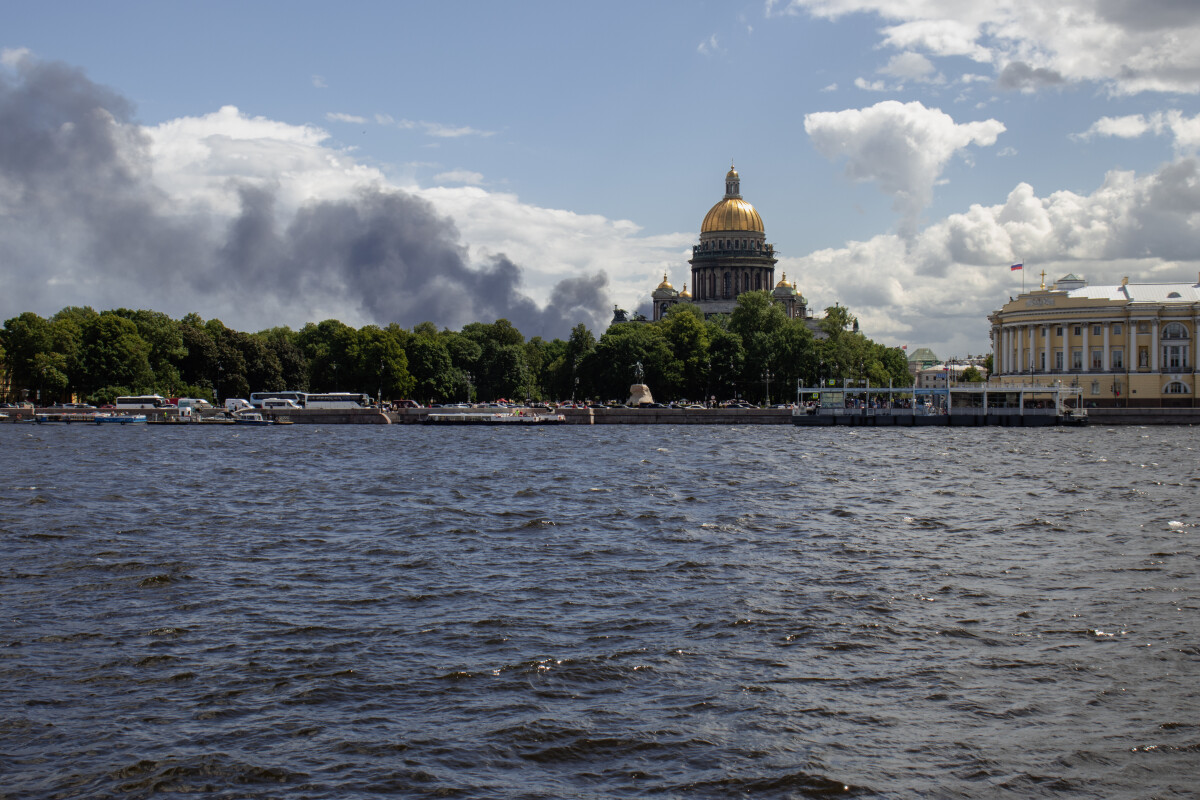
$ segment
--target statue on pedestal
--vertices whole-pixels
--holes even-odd
[[[654,402],[650,389],[644,382],[644,369],[642,364],[639,360],[635,365],[635,378],[636,382],[630,387],[630,397],[626,404],[630,406],[635,406]]]

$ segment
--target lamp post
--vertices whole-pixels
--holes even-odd
[[[384,366],[384,361],[381,357],[379,364],[379,390],[377,400],[381,408],[383,404],[382,389]]]
[[[706,389],[705,392],[705,405],[709,405],[711,394],[711,359],[706,359],[705,364]]]
[[[770,406],[769,384],[772,377],[774,376],[769,369],[764,369],[762,376],[765,383],[765,396],[766,394],[765,406]]]

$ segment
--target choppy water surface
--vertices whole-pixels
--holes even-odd
[[[5,425],[0,437],[0,798],[157,797],[204,791],[218,797],[705,798],[748,797],[1194,797],[1200,783],[1200,431],[1194,428],[885,430],[637,426],[527,430],[391,428],[169,429]]]

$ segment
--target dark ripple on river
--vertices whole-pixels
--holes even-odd
[[[1189,428],[885,431],[759,427],[612,427],[511,430],[422,428],[130,429],[5,425],[0,437],[0,798],[165,797],[203,791],[214,797],[709,798],[746,797],[1194,797],[1200,782],[1200,430]]]

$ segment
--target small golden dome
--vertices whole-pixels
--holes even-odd
[[[690,298],[691,296],[687,289],[687,284],[685,283],[681,292],[679,296],[682,298]]]
[[[656,288],[661,289],[669,289],[667,290],[674,289],[669,282],[668,277],[666,273],[664,273],[663,280],[661,284]]]
[[[731,163],[731,167],[729,171],[726,176],[727,179],[738,179],[739,175],[735,167]]]
[[[775,288],[796,288],[790,284],[786,280],[786,273],[783,273],[781,279],[778,283]]]

